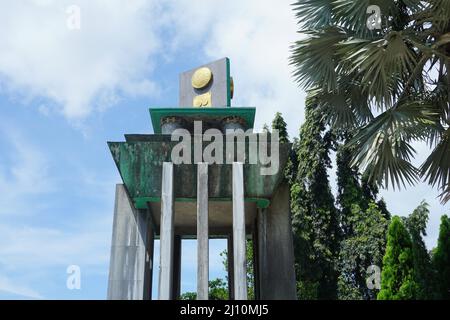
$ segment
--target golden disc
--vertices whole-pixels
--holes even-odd
[[[212,78],[212,73],[210,69],[206,67],[202,67],[195,71],[194,75],[193,73],[191,84],[192,82],[192,87],[196,89],[201,89],[206,87],[210,82]]]

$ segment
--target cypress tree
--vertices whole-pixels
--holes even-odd
[[[274,119],[272,123],[272,129],[277,130],[278,130],[279,134],[279,139],[280,143],[288,143],[289,141],[287,130],[287,125],[283,118],[281,113],[277,112]]]
[[[295,174],[291,180],[291,206],[295,253],[298,294],[299,299],[335,299],[337,295],[337,275],[335,264],[339,247],[339,228],[336,209],[334,205],[334,198],[330,188],[327,170],[331,165],[329,154],[331,146],[331,134],[327,132],[323,119],[319,111],[310,99],[307,99],[305,110],[305,121],[300,130],[300,138],[295,146],[297,167],[292,170]]]
[[[412,248],[414,271],[414,278],[417,285],[417,299],[423,300],[428,299],[434,299],[434,289],[433,287],[434,283],[431,259],[422,236],[426,236],[426,228],[429,216],[428,204],[423,201],[413,212],[410,216],[405,219],[405,224],[407,227],[411,237],[412,243]]]
[[[435,250],[432,259],[433,265],[436,271],[437,277],[437,297],[440,299],[450,300],[450,219],[444,214],[441,218],[441,222],[439,235],[437,248]]]
[[[389,226],[388,231],[386,251],[383,260],[383,267],[381,277],[381,289],[377,296],[377,300],[401,300],[416,299],[416,294],[418,287],[414,278],[414,267],[412,243],[409,233],[398,216],[394,216]]]

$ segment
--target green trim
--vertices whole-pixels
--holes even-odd
[[[230,61],[227,57],[226,60],[226,64],[227,82],[227,107],[231,107],[231,89],[230,87],[231,83],[230,66]]]
[[[187,118],[209,118],[216,119],[222,117],[237,116],[242,118],[246,121],[247,129],[253,128],[255,119],[256,107],[228,107],[216,108],[218,107],[204,108],[182,107],[180,108],[150,108],[149,110],[154,132],[156,134],[161,134],[161,119],[170,116],[177,116]]]
[[[137,197],[133,199],[134,203],[136,209],[147,209],[147,202],[161,202],[161,197]],[[270,200],[263,198],[244,198],[245,202],[255,202],[258,208],[267,208],[270,204]],[[175,202],[196,202],[196,198],[175,198]],[[232,198],[210,198],[209,201],[221,202],[232,201]]]

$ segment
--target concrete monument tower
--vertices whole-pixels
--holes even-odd
[[[154,240],[160,238],[160,252],[158,298],[165,300],[175,299],[180,296],[181,264],[181,239],[197,239],[198,246],[197,299],[208,300],[209,238],[228,238],[228,274],[230,295],[231,299],[247,300],[246,239],[253,239],[254,251],[255,293],[256,299],[296,299],[296,293],[292,234],[289,207],[289,189],[283,177],[283,173],[291,145],[272,140],[267,143],[267,134],[252,133],[256,109],[249,107],[231,107],[234,87],[230,72],[229,60],[225,58],[180,74],[180,106],[176,108],[149,108],[154,134],[148,135],[126,134],[124,142],[107,142],[124,184],[116,185],[116,194],[108,290],[108,299],[151,299],[153,268],[159,264],[153,261]],[[267,161],[254,161],[258,155],[267,155],[268,148],[272,156],[277,155],[276,170],[269,170]],[[192,142],[178,152],[181,138]],[[215,144],[214,149],[208,144],[213,140]],[[174,154],[181,156],[174,160]]]

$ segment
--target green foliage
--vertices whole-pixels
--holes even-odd
[[[439,235],[437,247],[433,253],[432,262],[437,274],[437,298],[441,299],[450,300],[450,220],[448,216],[444,215],[441,218],[441,222]]]
[[[217,278],[209,281],[209,300],[229,300],[228,278],[226,275],[226,279]],[[253,253],[253,240],[247,240],[246,247],[247,275],[248,292],[247,290],[248,300],[255,300],[254,287],[254,282]],[[228,254],[226,249],[219,254],[222,258],[222,263],[225,271],[228,272]],[[187,292],[182,294],[180,298],[182,300],[196,300],[197,296],[195,292]]]
[[[194,292],[186,292],[182,294],[181,294],[179,298],[179,300],[196,300],[197,298],[197,294]]]
[[[357,168],[351,166],[351,148],[344,144],[338,144],[336,158],[337,172],[337,203],[339,211],[339,217],[342,234],[339,256],[337,266],[339,271],[338,286],[338,298],[344,300],[353,299],[376,299],[376,291],[368,289],[366,284],[367,268],[372,265],[381,265],[385,247],[385,238],[389,217],[383,200],[376,202],[378,191],[376,187],[368,183],[366,179],[361,179]],[[336,132],[337,139],[348,141],[351,137],[350,132]]]
[[[253,261],[254,256],[253,253],[253,240],[247,240],[246,245],[246,254],[247,276],[247,295],[249,300],[253,300],[255,298],[255,294],[254,290],[255,284],[254,270]],[[228,253],[226,249],[219,254],[222,258],[222,263],[226,272],[228,272]],[[229,277],[226,276],[227,282]]]
[[[316,98],[316,107],[329,125],[339,129],[350,130],[356,133],[351,142],[352,163],[367,174],[369,182],[379,185],[399,187],[414,183],[422,178],[442,189],[442,202],[450,200],[450,89],[450,0],[399,0],[359,0],[298,0],[293,4],[298,21],[305,29],[302,33],[308,36],[304,39],[296,42],[292,49],[291,63],[295,66],[294,76],[300,85]],[[416,153],[412,144],[417,141],[425,141],[434,149],[420,168],[415,167],[412,161]],[[370,4],[381,7],[382,20],[381,29],[371,31],[365,26],[369,16],[366,11]]]
[[[209,281],[209,300],[228,300],[228,287],[226,283],[223,279],[217,278],[216,279]],[[187,293],[183,293],[180,297],[180,300],[196,300],[198,295],[194,292],[185,292]]]
[[[364,299],[376,299],[376,291],[368,289],[366,282],[368,276],[367,272],[367,268],[372,265],[381,266],[385,247],[386,232],[388,223],[381,211],[375,203],[371,202],[366,210],[361,209],[357,204],[354,204],[349,215],[348,221],[352,227],[352,234],[342,241],[338,264],[340,273],[338,281],[339,299],[347,300]]]
[[[282,143],[288,143],[289,141],[287,130],[287,125],[282,116],[280,112],[277,112],[274,119],[272,123],[272,129],[278,130],[279,134],[279,142]]]
[[[356,168],[350,166],[351,158],[351,153],[350,148],[342,144],[338,146],[336,155],[337,175],[337,186],[338,190],[337,203],[340,210],[340,222],[344,237],[351,236],[353,232],[352,227],[352,211],[354,205],[356,205],[363,211],[367,210],[370,201],[375,201],[375,198],[369,197],[365,197],[363,189],[359,181],[359,174]]]
[[[418,286],[416,298],[421,300],[434,299],[435,297],[434,287],[435,283],[433,270],[430,257],[422,236],[426,236],[426,227],[429,217],[428,204],[423,201],[413,212],[410,216],[404,219],[407,228],[411,237],[412,243],[412,248],[414,267],[414,279]]]
[[[330,189],[327,170],[331,165],[329,154],[332,140],[329,132],[325,133],[325,125],[320,114],[312,105],[312,101],[308,100],[306,108],[305,121],[300,130],[300,139],[294,143],[295,158],[291,164],[291,171],[288,175],[291,185],[291,206],[297,281],[298,295],[299,299],[335,299],[337,294],[337,275],[335,263],[339,247],[339,227],[336,209],[334,205],[334,198]]]
[[[218,278],[217,279],[210,281],[209,282],[209,300],[227,300],[228,298],[228,286],[226,282],[222,279]]]
[[[383,259],[383,267],[381,277],[381,289],[377,297],[378,300],[400,300],[417,299],[418,284],[415,281],[413,251],[411,238],[407,230],[398,216],[394,216],[389,226],[387,240],[386,252]]]

